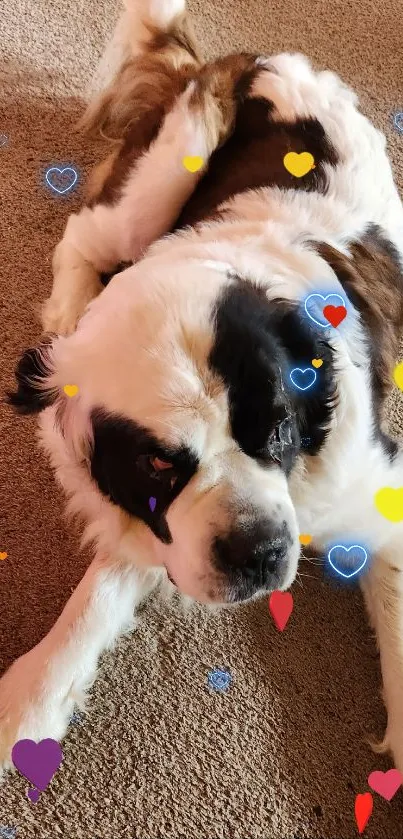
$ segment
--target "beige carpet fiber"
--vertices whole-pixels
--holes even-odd
[[[372,770],[390,768],[389,759],[372,754],[366,739],[382,735],[386,719],[380,697],[379,662],[358,591],[323,583],[321,571],[312,575],[293,587],[295,609],[285,633],[275,630],[265,602],[212,616],[197,606],[186,612],[176,601],[165,606],[155,596],[142,610],[137,631],[104,657],[86,714],[74,719],[64,742],[64,763],[36,805],[27,800],[27,782],[18,774],[0,788],[0,839],[178,839],[351,839],[359,835],[354,820],[354,795],[368,790],[367,777]],[[0,176],[1,390],[12,383],[14,363],[21,349],[39,336],[34,307],[48,292],[51,283],[50,256],[71,210],[80,205],[80,189],[60,198],[44,187],[44,172],[51,163],[73,163],[80,169],[82,183],[97,152],[72,131],[81,109],[80,97],[90,81],[117,15],[114,0],[2,0],[0,11],[0,135]],[[191,0],[191,10],[207,55],[238,49],[266,51],[302,50],[321,66],[334,69],[359,91],[363,108],[386,133],[396,176],[403,185],[403,135],[393,128],[392,114],[403,110],[402,55],[403,26],[400,0],[333,0]],[[89,557],[78,553],[78,536],[63,521],[62,500],[45,461],[35,448],[35,420],[15,418],[5,406],[0,407],[0,550],[9,554],[0,564],[0,671],[35,644],[50,628],[83,572]],[[366,839],[401,839],[403,835],[403,790],[389,804],[374,793],[374,811],[365,833]],[[223,695],[207,688],[207,675],[216,666],[232,672],[232,687]],[[395,393],[389,415],[396,434],[402,427],[403,409]]]

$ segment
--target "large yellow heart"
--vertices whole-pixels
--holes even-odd
[[[285,167],[290,173],[296,177],[301,177],[308,173],[315,165],[314,156],[308,152],[302,152],[299,154],[295,152],[289,152],[284,157],[283,162]]]
[[[75,396],[78,392],[79,389],[77,385],[66,385],[62,388],[67,396],[71,397]]]
[[[323,364],[323,360],[314,358],[313,360],[312,358],[312,365],[316,368],[320,368]]]
[[[382,516],[395,523],[403,521],[403,487],[395,489],[390,487],[385,487],[376,492],[374,499],[376,508],[380,512]]]
[[[393,377],[396,384],[399,389],[403,391],[403,362],[400,362],[394,369]]]
[[[204,159],[199,156],[185,156],[182,161],[184,166],[189,172],[194,173],[200,170],[204,163]]]

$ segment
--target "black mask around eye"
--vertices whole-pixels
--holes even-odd
[[[101,409],[97,409],[92,412],[93,442],[90,459],[91,465],[91,474],[103,495],[134,517],[141,519],[161,541],[167,544],[173,541],[166,519],[166,513],[170,505],[189,481],[196,471],[198,463],[194,455],[184,447],[175,451],[168,451],[152,433],[132,420],[119,415],[107,413]]]

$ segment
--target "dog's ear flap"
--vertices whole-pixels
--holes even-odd
[[[31,414],[38,413],[45,408],[54,403],[58,395],[58,389],[49,384],[49,377],[54,373],[51,355],[52,343],[52,336],[46,336],[37,347],[28,349],[22,355],[16,367],[15,374],[17,382],[17,391],[7,391],[6,400],[19,414]]]

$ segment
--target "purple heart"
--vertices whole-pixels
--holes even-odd
[[[153,513],[156,507],[156,498],[152,497],[150,497],[149,502],[149,507]]]
[[[27,794],[30,800],[34,803],[36,803],[39,797],[40,793],[40,792],[37,788],[33,788],[29,790]]]
[[[63,753],[60,744],[54,739],[49,738],[36,743],[32,740],[28,739],[19,740],[13,747],[12,752],[12,761],[15,767],[34,785],[41,791],[45,790],[63,760]]]

